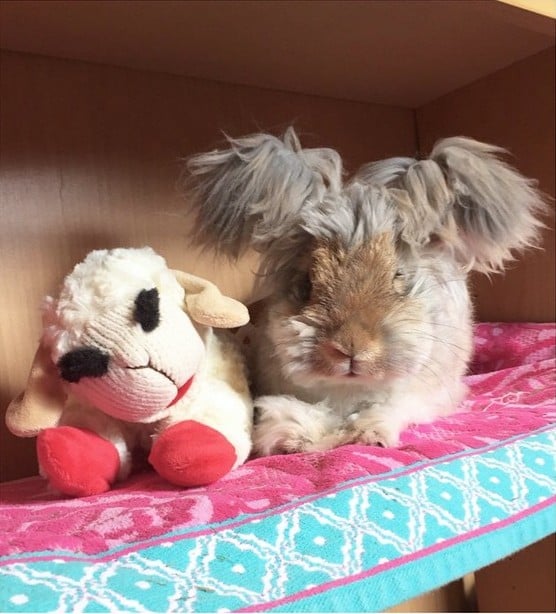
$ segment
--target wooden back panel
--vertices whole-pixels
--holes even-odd
[[[553,199],[555,195],[555,157],[554,146],[555,124],[555,49],[551,48],[445,96],[417,110],[418,136],[422,153],[428,153],[436,140],[448,135],[462,135],[469,136],[507,148],[512,154],[511,163],[527,176],[538,179],[540,188]],[[555,320],[555,263],[554,216],[545,220],[549,227],[544,234],[543,249],[529,252],[520,257],[503,276],[498,274],[489,279],[481,275],[474,276],[472,281],[476,300],[476,317],[482,321],[526,321],[551,322]]]
[[[235,268],[191,248],[187,205],[176,187],[183,156],[210,148],[222,140],[222,130],[234,136],[259,130],[281,131],[293,121],[309,147],[320,144],[338,148],[350,169],[376,157],[415,153],[414,115],[411,110],[222,84],[170,75],[5,52],[2,56],[0,239],[1,284],[0,307],[0,416],[9,402],[24,386],[40,332],[39,302],[46,293],[55,292],[64,275],[93,248],[150,245],[166,257],[170,265],[212,278],[228,293],[246,301],[253,278],[249,259]],[[1,421],[1,480],[35,474],[34,441],[12,438]]]

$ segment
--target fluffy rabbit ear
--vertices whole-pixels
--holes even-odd
[[[433,238],[452,249],[456,257],[470,269],[486,272],[501,270],[505,262],[512,259],[512,250],[537,245],[540,230],[544,225],[537,219],[547,208],[542,196],[536,189],[534,181],[523,176],[501,159],[504,149],[463,137],[454,137],[438,141],[428,160],[419,161],[407,158],[398,158],[379,162],[363,168],[359,176],[366,181],[388,186],[390,196],[400,215],[400,232],[402,239],[411,244],[425,244]]]
[[[66,395],[56,369],[45,346],[41,343],[35,355],[25,391],[13,400],[8,407],[5,418],[8,429],[14,434],[21,437],[31,437],[37,435],[42,429],[57,426],[66,400]]]
[[[339,155],[332,149],[302,149],[294,130],[290,127],[282,139],[262,133],[236,139],[228,138],[229,148],[192,156],[187,163],[188,176],[185,186],[196,211],[201,239],[205,244],[214,245],[219,251],[236,258],[243,249],[250,246],[262,251],[277,238],[283,237],[299,219],[300,213],[305,207],[317,204],[328,190],[340,190],[342,167]]]

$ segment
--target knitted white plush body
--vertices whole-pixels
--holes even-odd
[[[198,448],[211,443],[204,438],[204,429],[199,428],[198,424],[205,425],[220,433],[232,446],[236,456],[228,462],[226,472],[242,464],[248,456],[251,449],[252,403],[247,385],[243,358],[234,341],[225,333],[207,328],[202,332],[206,350],[204,358],[197,371],[187,394],[168,408],[167,416],[153,422],[130,422],[116,419],[73,395],[69,397],[58,425],[82,428],[94,432],[113,444],[118,453],[119,465],[117,476],[118,481],[125,480],[132,468],[132,452],[139,448],[148,452],[160,436],[171,426],[187,423],[188,429],[182,428],[182,435],[176,445],[185,449],[193,447]],[[169,469],[165,472],[162,466],[158,471],[170,481],[186,486],[197,486],[206,481],[201,477],[199,468],[186,478],[173,477]],[[203,454],[201,463],[211,465],[203,468],[203,476],[217,472],[220,465],[215,458],[210,459]],[[215,452],[220,456],[226,453],[225,463],[230,456],[231,451],[226,445],[223,450]],[[41,437],[52,437],[53,432],[47,433]],[[43,476],[49,477],[48,472],[43,470]]]
[[[38,435],[37,448],[41,471],[59,491],[72,495],[94,494],[110,488],[113,482],[127,478],[132,466],[132,452],[139,447],[150,452],[149,461],[162,476],[177,485],[196,486],[212,482],[245,461],[251,449],[252,405],[242,356],[231,334],[213,329],[237,326],[249,320],[246,307],[221,295],[210,282],[167,268],[165,261],[149,248],[104,250],[92,252],[66,278],[58,299],[47,297],[43,309],[44,331],[26,391],[11,404],[5,419],[11,431],[20,436]]]

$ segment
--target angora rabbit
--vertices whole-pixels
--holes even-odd
[[[258,413],[254,446],[260,454],[322,450],[352,442],[396,446],[401,431],[412,423],[425,423],[455,410],[467,391],[462,381],[472,350],[472,307],[466,282],[469,271],[495,272],[502,269],[512,250],[535,244],[542,224],[538,219],[545,206],[533,183],[497,157],[502,149],[461,136],[438,141],[429,159],[392,158],[365,166],[344,185],[340,155],[332,149],[302,149],[292,128],[280,139],[263,133],[229,141],[229,148],[193,156],[188,164],[202,240],[233,257],[251,246],[263,254],[262,274],[270,293],[264,304],[261,324],[254,340],[252,367]]]

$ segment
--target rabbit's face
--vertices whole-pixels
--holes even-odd
[[[311,255],[311,262],[292,279],[286,293],[271,306],[268,333],[279,357],[284,375],[300,385],[317,380],[333,380],[335,384],[365,384],[405,376],[417,372],[429,358],[432,341],[432,329],[426,304],[418,294],[424,282],[417,281],[402,253],[397,252],[394,232],[386,231],[355,247],[347,248],[332,239],[317,241]]]

